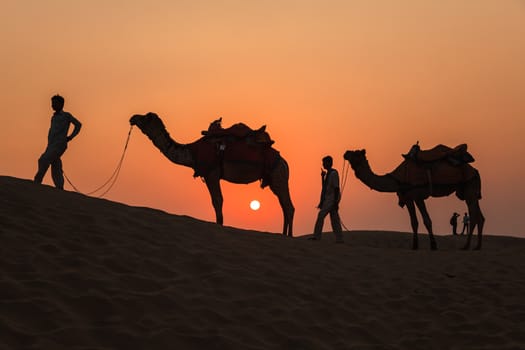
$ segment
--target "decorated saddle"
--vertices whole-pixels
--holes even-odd
[[[249,165],[260,168],[263,175],[262,180],[262,186],[264,187],[268,184],[270,172],[274,169],[280,157],[279,152],[271,147],[274,142],[266,130],[265,125],[255,131],[243,123],[237,123],[228,128],[222,128],[221,124],[222,118],[219,118],[211,123],[208,130],[201,132],[203,137],[191,145],[190,149],[195,159],[194,176],[205,176],[212,170],[218,167],[222,167],[225,162],[243,163]]]
[[[468,153],[466,144],[461,144],[453,148],[440,144],[428,150],[420,150],[417,142],[407,154],[403,154],[405,160],[393,171],[389,174],[400,182],[412,186],[422,186],[431,184],[438,185],[455,184],[467,181],[477,175],[477,171],[468,163],[473,162],[474,158]]]
[[[200,133],[209,139],[218,138],[220,139],[227,138],[245,139],[246,141],[271,146],[274,142],[266,131],[266,124],[256,130],[252,129],[243,123],[237,123],[228,128],[223,128],[221,124],[222,120],[222,117],[210,123],[209,129]]]
[[[408,153],[402,155],[405,159],[419,162],[428,163],[443,160],[449,161],[452,165],[459,165],[474,162],[474,158],[472,156],[467,150],[467,144],[461,144],[453,148],[440,144],[428,150],[421,150],[417,141],[416,145],[413,145]]]

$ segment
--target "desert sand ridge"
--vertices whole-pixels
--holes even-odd
[[[345,232],[345,245],[333,244],[333,235],[328,234],[319,242],[306,241],[305,237],[284,238],[280,235],[219,226],[184,216],[173,215],[154,209],[135,207],[58,190],[15,178],[0,175],[0,349],[359,349],[525,349],[525,239],[487,235],[482,251],[460,251],[462,237],[437,236],[440,251],[410,250],[411,234],[399,232],[357,231]],[[421,235],[421,247],[428,247],[428,236]]]

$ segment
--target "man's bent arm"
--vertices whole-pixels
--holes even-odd
[[[71,121],[74,126],[74,128],[71,134],[67,137],[69,142],[71,140],[79,133],[82,126],[81,122],[75,118],[76,117],[71,116]]]

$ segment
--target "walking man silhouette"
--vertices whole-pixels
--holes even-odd
[[[318,216],[315,224],[313,236],[308,239],[313,240],[320,240],[325,217],[330,213],[330,219],[333,231],[336,237],[336,243],[344,243],[342,232],[340,217],[338,212],[339,208],[339,204],[341,197],[339,185],[339,176],[337,171],[332,168],[333,160],[331,156],[327,156],[322,159],[324,169],[321,171],[322,183],[322,189],[320,201],[318,206],[319,210]]]
[[[55,112],[51,118],[51,123],[48,134],[48,143],[44,152],[40,157],[38,161],[38,170],[34,178],[34,182],[40,184],[50,165],[51,167],[51,175],[56,188],[63,189],[64,185],[64,181],[61,157],[67,149],[67,143],[73,139],[80,131],[81,127],[81,123],[71,114],[63,110],[64,104],[64,99],[61,95],[56,95],[51,98],[51,104],[52,108]],[[72,133],[68,136],[69,127],[72,123],[74,126]]]

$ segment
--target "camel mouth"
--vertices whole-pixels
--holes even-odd
[[[348,150],[344,153],[343,158],[347,160],[351,160],[354,156],[365,156],[366,154],[366,150],[364,149],[360,149],[362,150]]]
[[[343,157],[344,159],[349,161],[358,154],[359,154],[359,151],[355,150],[348,150],[344,153]]]
[[[131,125],[136,125],[140,127],[142,124],[146,123],[150,120],[155,118],[156,117],[158,118],[156,114],[151,112],[148,112],[148,113],[144,115],[138,114],[133,115],[130,119],[129,121]]]
[[[136,114],[132,116],[129,121],[131,126],[139,124],[138,123],[140,118],[144,116]]]

